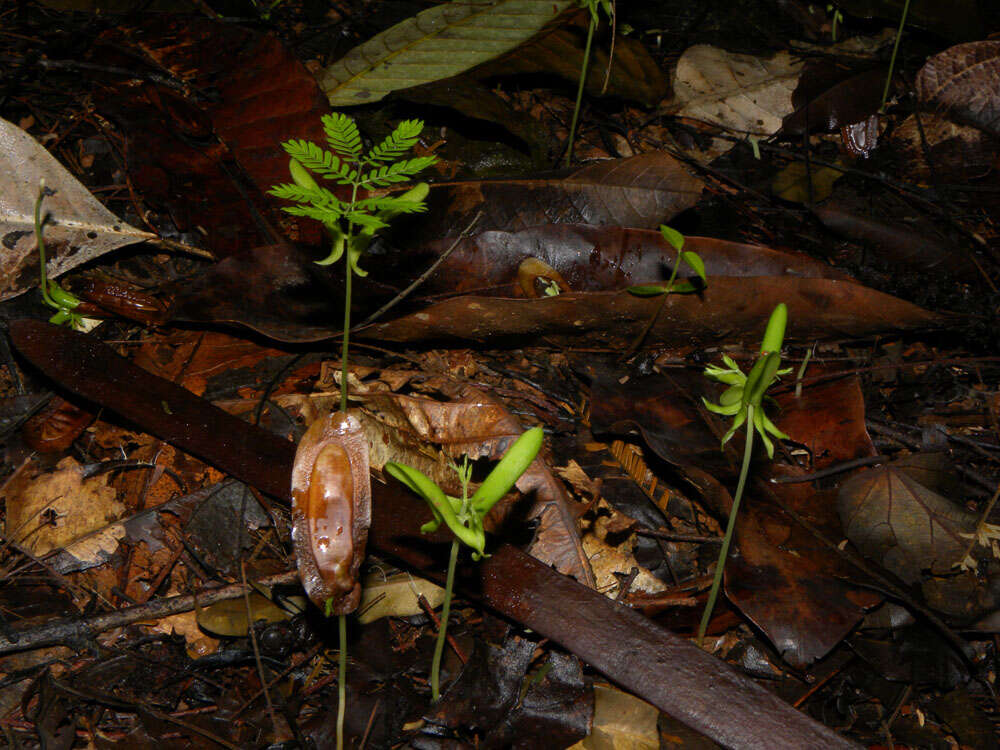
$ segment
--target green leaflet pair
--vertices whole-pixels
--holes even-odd
[[[473,559],[478,560],[484,556],[485,536],[483,520],[493,506],[509,491],[535,458],[542,445],[543,433],[541,428],[535,427],[522,434],[514,443],[471,497],[467,499],[457,498],[445,494],[435,482],[418,470],[409,466],[393,462],[386,464],[385,471],[423,498],[431,508],[434,518],[420,528],[423,533],[434,533],[443,521],[458,540],[473,550]],[[455,467],[464,486],[468,483],[471,467],[467,461],[463,465]]]

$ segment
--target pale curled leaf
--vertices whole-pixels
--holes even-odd
[[[39,181],[44,178],[49,193],[43,202],[43,213],[49,217],[44,229],[45,244],[48,251],[47,272],[52,279],[69,270],[123,246],[155,238],[154,234],[130,226],[111,213],[46,150],[26,132],[0,117],[0,241],[3,247],[0,260],[0,300],[11,298],[37,285],[37,256],[34,232],[34,206],[39,190]]]

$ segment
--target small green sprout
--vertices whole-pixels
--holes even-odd
[[[710,364],[704,374],[729,386],[721,395],[719,404],[714,404],[703,398],[704,405],[712,412],[734,417],[732,425],[722,439],[722,445],[729,441],[742,425],[747,424],[743,461],[713,581],[697,634],[697,644],[701,645],[721,587],[723,573],[735,528],[735,524],[745,486],[752,453],[755,432],[759,433],[764,442],[769,458],[773,458],[773,444],[768,435],[783,439],[788,439],[763,413],[763,400],[767,390],[780,375],[790,373],[792,368],[780,369],[780,350],[783,342],[788,316],[787,306],[780,302],[772,312],[766,329],[758,358],[746,376],[732,358],[724,356],[725,368]]]
[[[723,447],[744,423],[749,421],[761,436],[769,457],[773,458],[774,447],[769,435],[782,439],[789,438],[775,426],[765,413],[763,407],[763,397],[769,387],[781,375],[790,373],[792,368],[780,369],[780,350],[787,322],[787,306],[781,302],[774,310],[769,320],[759,356],[747,376],[730,356],[723,355],[724,367],[709,365],[704,372],[706,376],[730,386],[722,394],[717,405],[702,397],[703,405],[713,413],[734,417],[733,423],[723,437],[722,442]]]
[[[691,281],[685,280],[675,283],[682,261],[692,269],[702,281],[703,286],[708,284],[704,263],[698,254],[690,251],[684,251],[685,238],[683,234],[666,225],[660,225],[660,232],[664,239],[678,252],[671,275],[666,284],[637,285],[629,288],[629,292],[637,296],[653,296],[662,294],[681,293],[691,293],[699,291],[703,287],[694,285]]]
[[[701,258],[697,253],[683,250],[685,239],[684,235],[672,228],[665,225],[660,225],[661,236],[678,252],[671,274],[666,284],[657,284],[639,285],[628,288],[628,292],[637,296],[650,296],[663,295],[659,305],[641,332],[631,344],[623,356],[627,356],[639,348],[665,307],[669,295],[673,293],[686,294],[699,292],[708,282],[705,267]],[[682,261],[688,265],[701,280],[701,285],[697,286],[689,280],[676,281]]]
[[[466,455],[461,465],[453,464],[462,487],[461,499],[446,495],[436,483],[417,469],[395,462],[385,464],[385,471],[427,502],[434,517],[420,528],[423,533],[434,533],[444,522],[454,535],[451,549],[440,627],[436,643],[431,672],[432,700],[437,701],[440,697],[440,665],[445,641],[457,559],[460,543],[472,548],[472,558],[477,561],[486,556],[483,520],[492,508],[513,486],[537,456],[543,442],[543,431],[539,426],[525,431],[512,445],[471,497],[467,494],[472,468]]]
[[[42,228],[41,206],[47,190],[43,178],[39,183],[39,189],[34,208],[34,228],[40,263],[40,288],[44,303],[57,311],[50,317],[49,322],[58,325],[65,324],[74,329],[82,328],[83,317],[74,311],[81,304],[81,300],[61,287],[56,281],[47,279],[46,254]]]

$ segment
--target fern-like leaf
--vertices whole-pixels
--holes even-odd
[[[416,213],[426,211],[427,207],[425,201],[417,201],[387,196],[377,198],[360,200],[355,205],[355,209],[366,211],[377,214],[386,211],[396,214]]]
[[[432,156],[420,157],[380,167],[365,174],[362,180],[361,185],[370,186],[384,187],[392,184],[406,181],[411,177],[437,161],[436,157]]]
[[[309,188],[294,184],[287,183],[275,186],[267,192],[276,197],[301,203],[314,205],[326,209],[342,212],[342,203],[332,192],[324,188]]]
[[[343,156],[355,161],[360,159],[362,146],[360,134],[354,121],[349,117],[341,113],[333,113],[322,116],[322,121],[329,144],[334,151]]]
[[[411,149],[416,143],[424,125],[422,121],[414,119],[401,122],[389,136],[373,148],[365,157],[365,161],[373,164],[377,162],[394,162]]]
[[[338,173],[341,168],[341,160],[334,154],[323,149],[313,142],[302,140],[291,140],[282,144],[285,151],[308,169],[323,175],[330,173]]]
[[[345,218],[349,221],[372,233],[380,229],[386,228],[388,224],[372,214],[355,210],[345,214]]]
[[[342,213],[338,211],[306,205],[284,207],[282,210],[292,215],[314,219],[326,225],[330,225],[334,224],[342,217]]]

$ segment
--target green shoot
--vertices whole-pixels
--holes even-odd
[[[423,533],[433,533],[445,522],[454,536],[451,546],[442,615],[431,668],[432,699],[436,702],[440,697],[440,667],[445,641],[459,548],[462,543],[472,548],[473,559],[478,560],[485,556],[485,536],[483,520],[493,506],[510,490],[536,457],[542,445],[543,433],[542,428],[536,427],[526,431],[516,440],[471,497],[467,494],[471,476],[471,466],[466,455],[461,465],[452,465],[458,476],[462,489],[462,498],[447,496],[435,482],[418,470],[404,464],[390,462],[385,465],[385,471],[427,502],[434,518],[420,528]]]
[[[661,235],[677,252],[672,272],[666,284],[657,284],[639,285],[628,288],[628,292],[637,296],[648,296],[663,295],[660,304],[646,325],[626,351],[626,356],[637,350],[650,331],[664,309],[668,296],[673,293],[686,294],[698,292],[708,283],[704,263],[697,253],[683,250],[685,236],[673,228],[660,224]],[[682,261],[688,265],[701,280],[701,285],[697,286],[687,279],[675,283]]]
[[[603,9],[609,19],[614,19],[614,10],[611,0],[580,0],[580,6],[588,9],[590,18],[583,59],[580,73],[575,105],[572,117],[565,158],[566,167],[571,164],[576,131],[585,85],[594,33],[599,23],[599,9]]]
[[[83,318],[74,310],[81,304],[81,300],[64,289],[56,282],[47,278],[46,253],[42,228],[41,206],[46,193],[45,182],[43,178],[39,183],[39,192],[35,202],[34,211],[34,228],[40,263],[40,288],[44,303],[57,311],[50,317],[49,322],[58,325],[65,324],[74,329],[81,329]]]
[[[763,400],[767,390],[781,375],[791,372],[791,368],[780,369],[780,351],[784,338],[788,314],[786,304],[780,303],[774,308],[768,323],[758,358],[751,369],[749,375],[745,375],[733,359],[724,355],[725,368],[711,365],[705,371],[705,375],[730,386],[722,393],[718,405],[702,398],[705,407],[714,413],[733,417],[732,425],[722,438],[723,447],[743,424],[747,425],[743,460],[736,490],[707,603],[698,629],[697,644],[701,645],[718,596],[750,465],[755,432],[761,436],[769,458],[773,458],[774,447],[769,435],[783,440],[789,438],[775,426],[764,412]]]
[[[838,23],[843,23],[844,17],[841,11],[834,4],[828,4],[826,7],[826,11],[831,14],[831,40],[836,42],[837,38],[837,29]]]
[[[297,203],[282,209],[293,215],[315,219],[323,224],[331,240],[331,252],[317,264],[326,266],[345,258],[345,296],[342,348],[341,411],[347,411],[347,373],[352,277],[367,275],[358,262],[378,231],[387,227],[396,215],[426,211],[425,199],[429,191],[427,183],[419,183],[400,195],[373,196],[369,191],[405,182],[435,162],[437,157],[402,158],[417,142],[424,123],[419,120],[402,121],[386,139],[363,154],[361,137],[355,122],[345,114],[326,114],[322,119],[330,150],[308,141],[291,140],[281,144],[291,158],[289,168],[293,182],[273,186],[269,194]],[[348,189],[350,199],[342,200],[331,190],[318,184],[311,172]]]

